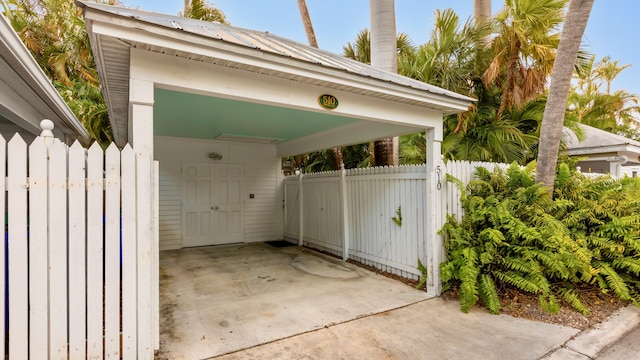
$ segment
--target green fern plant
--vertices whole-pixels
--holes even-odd
[[[541,308],[552,313],[559,311],[560,298],[581,314],[588,314],[586,306],[580,302],[574,286],[590,286],[604,292],[612,291],[621,299],[640,305],[640,200],[638,196],[625,195],[625,187],[635,195],[640,187],[640,182],[627,180],[616,181],[610,178],[588,179],[565,164],[559,164],[554,197],[549,199],[542,187],[536,184],[534,174],[535,162],[522,168],[514,164],[505,170],[477,168],[476,178],[466,185],[447,174],[447,180],[457,186],[461,194],[460,200],[464,213],[461,221],[450,215],[440,232],[444,237],[447,260],[440,265],[443,289],[458,285],[462,311],[468,312],[479,301],[493,313],[500,313],[500,301],[498,289],[511,288],[537,295]]]

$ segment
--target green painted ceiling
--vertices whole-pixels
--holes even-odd
[[[292,109],[186,93],[156,88],[154,106],[154,135],[167,136],[212,139],[222,134],[227,134],[276,139],[286,141],[352,123],[358,121],[356,119],[338,116],[328,113],[308,112]]]

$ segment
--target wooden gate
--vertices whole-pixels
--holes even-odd
[[[152,206],[157,200],[156,182],[157,170],[149,158],[137,153],[128,145],[121,151],[112,143],[105,152],[96,142],[87,150],[76,142],[70,147],[52,137],[40,136],[29,146],[17,134],[8,143],[0,136],[0,186],[7,191],[0,191],[0,212],[4,214],[5,226],[0,229],[6,246],[0,246],[0,287],[5,293],[0,298],[4,310],[0,314],[1,333],[0,351],[11,359],[123,359],[153,358],[153,350],[158,347],[158,272],[157,219]]]

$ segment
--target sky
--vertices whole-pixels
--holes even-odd
[[[622,89],[634,94],[640,95],[640,16],[640,0],[595,0],[583,41],[584,49],[595,55],[597,60],[608,56],[622,64],[631,64],[630,68],[624,70],[612,84],[612,90]],[[296,0],[211,0],[209,2],[224,12],[232,26],[268,32],[307,44],[307,40],[300,16]],[[369,0],[306,0],[316,37],[320,48],[339,54],[343,54],[343,46],[355,40],[357,35],[362,29],[369,28]],[[464,20],[473,16],[473,0],[395,0],[396,23],[397,31],[407,33],[415,46],[427,42],[433,27],[435,9],[451,8]],[[181,11],[184,4],[184,0],[121,0],[128,7],[133,7],[142,10],[174,15]],[[494,14],[504,6],[504,0],[492,0],[492,10]]]

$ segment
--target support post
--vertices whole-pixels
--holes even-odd
[[[159,338],[159,328],[154,320],[153,313],[158,311],[153,300],[153,294],[158,290],[159,286],[153,267],[156,262],[152,259],[156,256],[154,242],[156,238],[157,229],[154,222],[155,206],[153,152],[153,118],[154,86],[153,82],[134,79],[130,79],[129,112],[129,142],[133,147],[136,159],[136,179],[137,265],[138,353],[138,359],[152,359],[157,344],[155,340]]]
[[[437,193],[439,190],[437,189],[438,175],[442,178],[442,173],[438,174],[437,167],[441,158],[442,128],[430,128],[426,129],[426,194],[425,245],[426,261],[425,265],[428,271],[427,282],[427,293],[432,296],[440,296],[441,288],[439,266],[442,261],[442,250],[443,245],[441,236],[437,233],[441,226],[438,213],[441,211],[441,200]]]
[[[612,177],[616,178],[620,178],[622,174],[621,168],[623,167],[619,161],[611,161],[610,163],[610,167],[609,172]]]
[[[350,245],[349,238],[349,219],[348,198],[346,180],[346,171],[343,163],[342,165],[340,178],[341,190],[342,212],[342,224],[343,252],[342,257],[343,261],[347,261],[349,257],[349,249]]]
[[[298,208],[299,234],[298,245],[303,247],[304,227],[304,211],[303,192],[304,194],[303,187],[303,173],[301,172],[298,178],[298,195],[299,193],[298,200]]]

